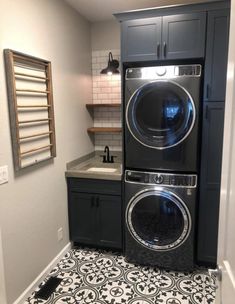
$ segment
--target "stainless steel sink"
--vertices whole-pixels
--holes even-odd
[[[85,171],[90,172],[96,172],[109,173],[113,173],[117,171],[117,169],[115,168],[97,167],[91,167],[89,168]]]

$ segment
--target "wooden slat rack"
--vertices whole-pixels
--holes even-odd
[[[17,171],[21,169],[52,158],[56,156],[55,127],[54,119],[53,96],[52,84],[51,65],[49,61],[31,56],[9,49],[5,49],[4,51],[7,82],[10,119],[13,153],[15,170]]]

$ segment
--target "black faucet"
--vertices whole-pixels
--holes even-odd
[[[107,146],[105,146],[104,151],[105,154],[106,152],[106,161],[105,162],[109,163],[110,161],[110,157],[109,152],[110,154],[109,147]]]
[[[106,152],[106,155],[101,155],[102,158],[103,156],[103,163],[114,163],[114,157],[116,157],[111,155],[110,157],[110,151],[108,146],[105,146],[104,151],[105,154]]]

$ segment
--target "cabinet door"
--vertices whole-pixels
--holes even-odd
[[[92,245],[96,243],[95,214],[96,209],[95,204],[95,196],[91,194],[81,193],[75,192],[71,192],[69,196],[69,214],[70,236],[71,240],[76,242],[80,242],[84,244],[90,244]]]
[[[205,102],[203,112],[203,127],[201,159],[200,188],[199,210],[198,217],[198,261],[216,266],[217,254],[218,221],[219,210],[220,192],[221,165],[222,157],[223,131],[224,117],[224,102]]]
[[[98,241],[101,246],[122,249],[122,240],[121,207],[121,196],[100,195],[97,199],[97,203],[98,207],[97,212],[97,222],[98,226],[97,229],[99,233]]]
[[[229,20],[229,10],[220,10],[218,11],[212,11],[208,13],[207,37],[206,50],[205,73],[204,99],[210,101],[225,101],[226,79],[227,62],[228,44]]]
[[[204,58],[205,40],[206,17],[206,13],[202,12],[200,13],[184,14],[180,15],[164,16],[163,19],[162,44],[163,59],[174,59],[197,58]]]
[[[160,59],[161,28],[161,17],[155,17],[157,18],[136,19],[138,20],[124,21],[122,24],[122,61],[125,62],[143,61]]]

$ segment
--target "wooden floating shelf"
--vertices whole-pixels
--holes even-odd
[[[90,127],[92,128],[88,128],[87,131],[90,133],[120,133],[122,132],[122,128],[116,127]]]
[[[106,103],[100,104],[88,103],[90,104],[86,104],[86,107],[89,109],[91,109],[99,107],[119,107],[122,105],[119,103]]]

